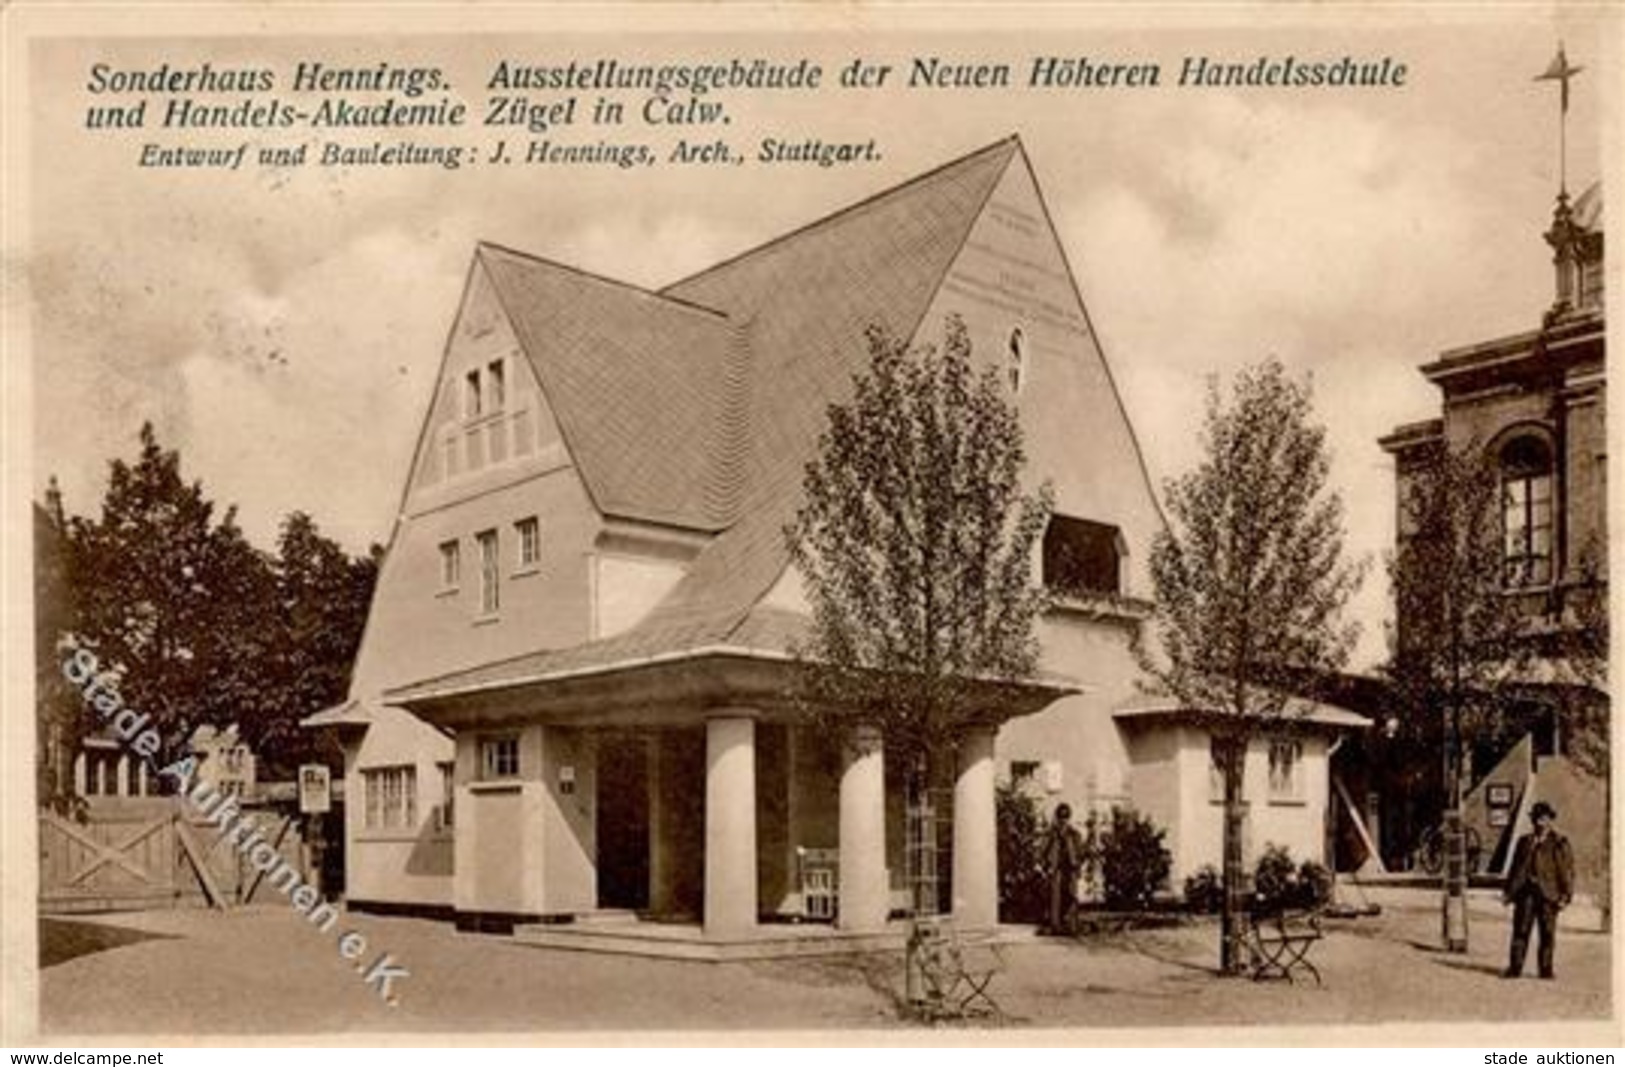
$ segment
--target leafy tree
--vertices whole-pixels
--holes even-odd
[[[310,516],[295,511],[283,523],[274,557],[248,543],[229,508],[219,520],[200,483],[183,480],[178,453],[161,448],[149,423],[141,429],[141,451],[134,464],[114,459],[99,519],[58,517],[63,536],[63,574],[71,613],[48,624],[62,636],[96,654],[103,670],[114,673],[123,703],[150,718],[173,754],[199,724],[238,724],[244,741],[258,754],[262,777],[288,776],[301,761],[335,755],[321,750],[322,740],[297,727],[300,719],[343,698],[375,582],[381,549],[355,560],[320,533]],[[80,729],[87,724],[81,693],[70,693],[75,709]]]
[[[259,695],[250,742],[273,771],[290,776],[302,761],[319,758],[331,759],[337,752],[317,750],[318,741],[298,725],[302,718],[344,699],[366,619],[382,550],[376,546],[367,557],[351,558],[338,544],[321,535],[313,518],[298,510],[283,520],[275,563],[275,604],[263,623],[271,635],[262,671],[268,688]]]
[[[967,728],[1000,717],[999,691],[987,681],[1028,679],[1037,669],[1035,623],[1047,601],[1032,579],[1032,559],[1051,507],[1048,486],[1029,496],[1019,480],[1026,459],[1018,417],[995,370],[977,372],[964,322],[949,317],[942,347],[916,346],[871,328],[868,372],[855,377],[851,400],[828,407],[828,424],[803,475],[803,503],[784,533],[812,609],[809,630],[795,652],[804,666],[796,698],[810,720],[848,738],[857,726],[877,730],[890,762],[902,769],[909,796],[917,800]],[[935,902],[925,900],[926,872],[915,870],[916,908],[935,911]],[[925,833],[917,803],[910,803],[911,835]]]
[[[1152,641],[1138,647],[1152,687],[1203,715],[1224,780],[1223,878],[1225,897],[1221,926],[1221,972],[1236,973],[1243,961],[1244,874],[1241,851],[1244,759],[1249,739],[1301,714],[1308,706],[1295,695],[1305,674],[1329,674],[1342,668],[1359,632],[1340,615],[1362,578],[1363,567],[1343,560],[1343,510],[1340,496],[1327,488],[1329,461],[1324,428],[1312,421],[1311,388],[1288,378],[1281,364],[1273,359],[1238,373],[1227,405],[1211,380],[1201,441],[1204,457],[1195,469],[1164,485],[1167,526],[1154,540],[1149,563],[1157,602]]]
[[[1468,773],[1464,755],[1468,741],[1487,740],[1520,728],[1528,705],[1513,682],[1527,664],[1533,648],[1529,638],[1530,609],[1517,598],[1505,595],[1499,481],[1494,467],[1482,458],[1483,450],[1472,444],[1454,451],[1441,447],[1404,469],[1397,545],[1388,567],[1397,623],[1390,629],[1390,658],[1387,670],[1400,711],[1400,734],[1441,753],[1445,817],[1444,941],[1450,951],[1467,949],[1465,836],[1459,811]]]
[[[178,453],[160,448],[150,423],[141,429],[141,452],[134,465],[114,459],[99,520],[74,517],[69,524],[69,566],[77,608],[76,641],[96,654],[104,670],[118,673],[118,690],[125,705],[149,716],[172,752],[199,723],[229,724],[258,696],[260,686],[252,669],[266,647],[257,623],[269,599],[273,579],[268,560],[244,539],[231,508],[217,521],[200,483],[187,483],[181,478]]]

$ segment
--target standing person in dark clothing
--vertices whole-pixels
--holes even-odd
[[[1076,933],[1077,898],[1076,884],[1084,857],[1084,842],[1081,833],[1070,821],[1072,811],[1068,804],[1062,803],[1056,809],[1045,844],[1044,861],[1050,875],[1051,895],[1047,932],[1058,935]]]
[[[1558,912],[1571,901],[1574,877],[1572,851],[1567,839],[1552,826],[1558,812],[1545,801],[1538,801],[1531,807],[1530,816],[1534,829],[1517,840],[1503,899],[1514,906],[1513,929],[1508,967],[1503,976],[1511,979],[1521,976],[1532,926],[1538,923],[1540,935],[1538,961],[1540,978],[1554,978],[1554,954]]]

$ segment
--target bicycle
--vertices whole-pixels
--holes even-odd
[[[1421,867],[1429,874],[1439,874],[1444,870],[1446,849],[1443,826],[1435,826],[1425,831],[1416,851]],[[1480,872],[1483,853],[1481,838],[1473,827],[1464,825],[1466,867],[1468,875]]]

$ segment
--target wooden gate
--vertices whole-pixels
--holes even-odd
[[[40,872],[40,912],[47,914],[157,908],[223,906],[272,898],[264,878],[207,823],[187,819],[179,801],[171,797],[154,798],[94,798],[82,822],[43,810],[39,816]],[[262,834],[289,864],[303,873],[301,839],[292,817],[263,810],[246,812],[260,824]]]

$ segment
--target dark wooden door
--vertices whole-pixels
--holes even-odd
[[[647,909],[649,902],[650,835],[647,743],[642,737],[606,737],[598,751],[596,813],[598,904],[604,908]]]

